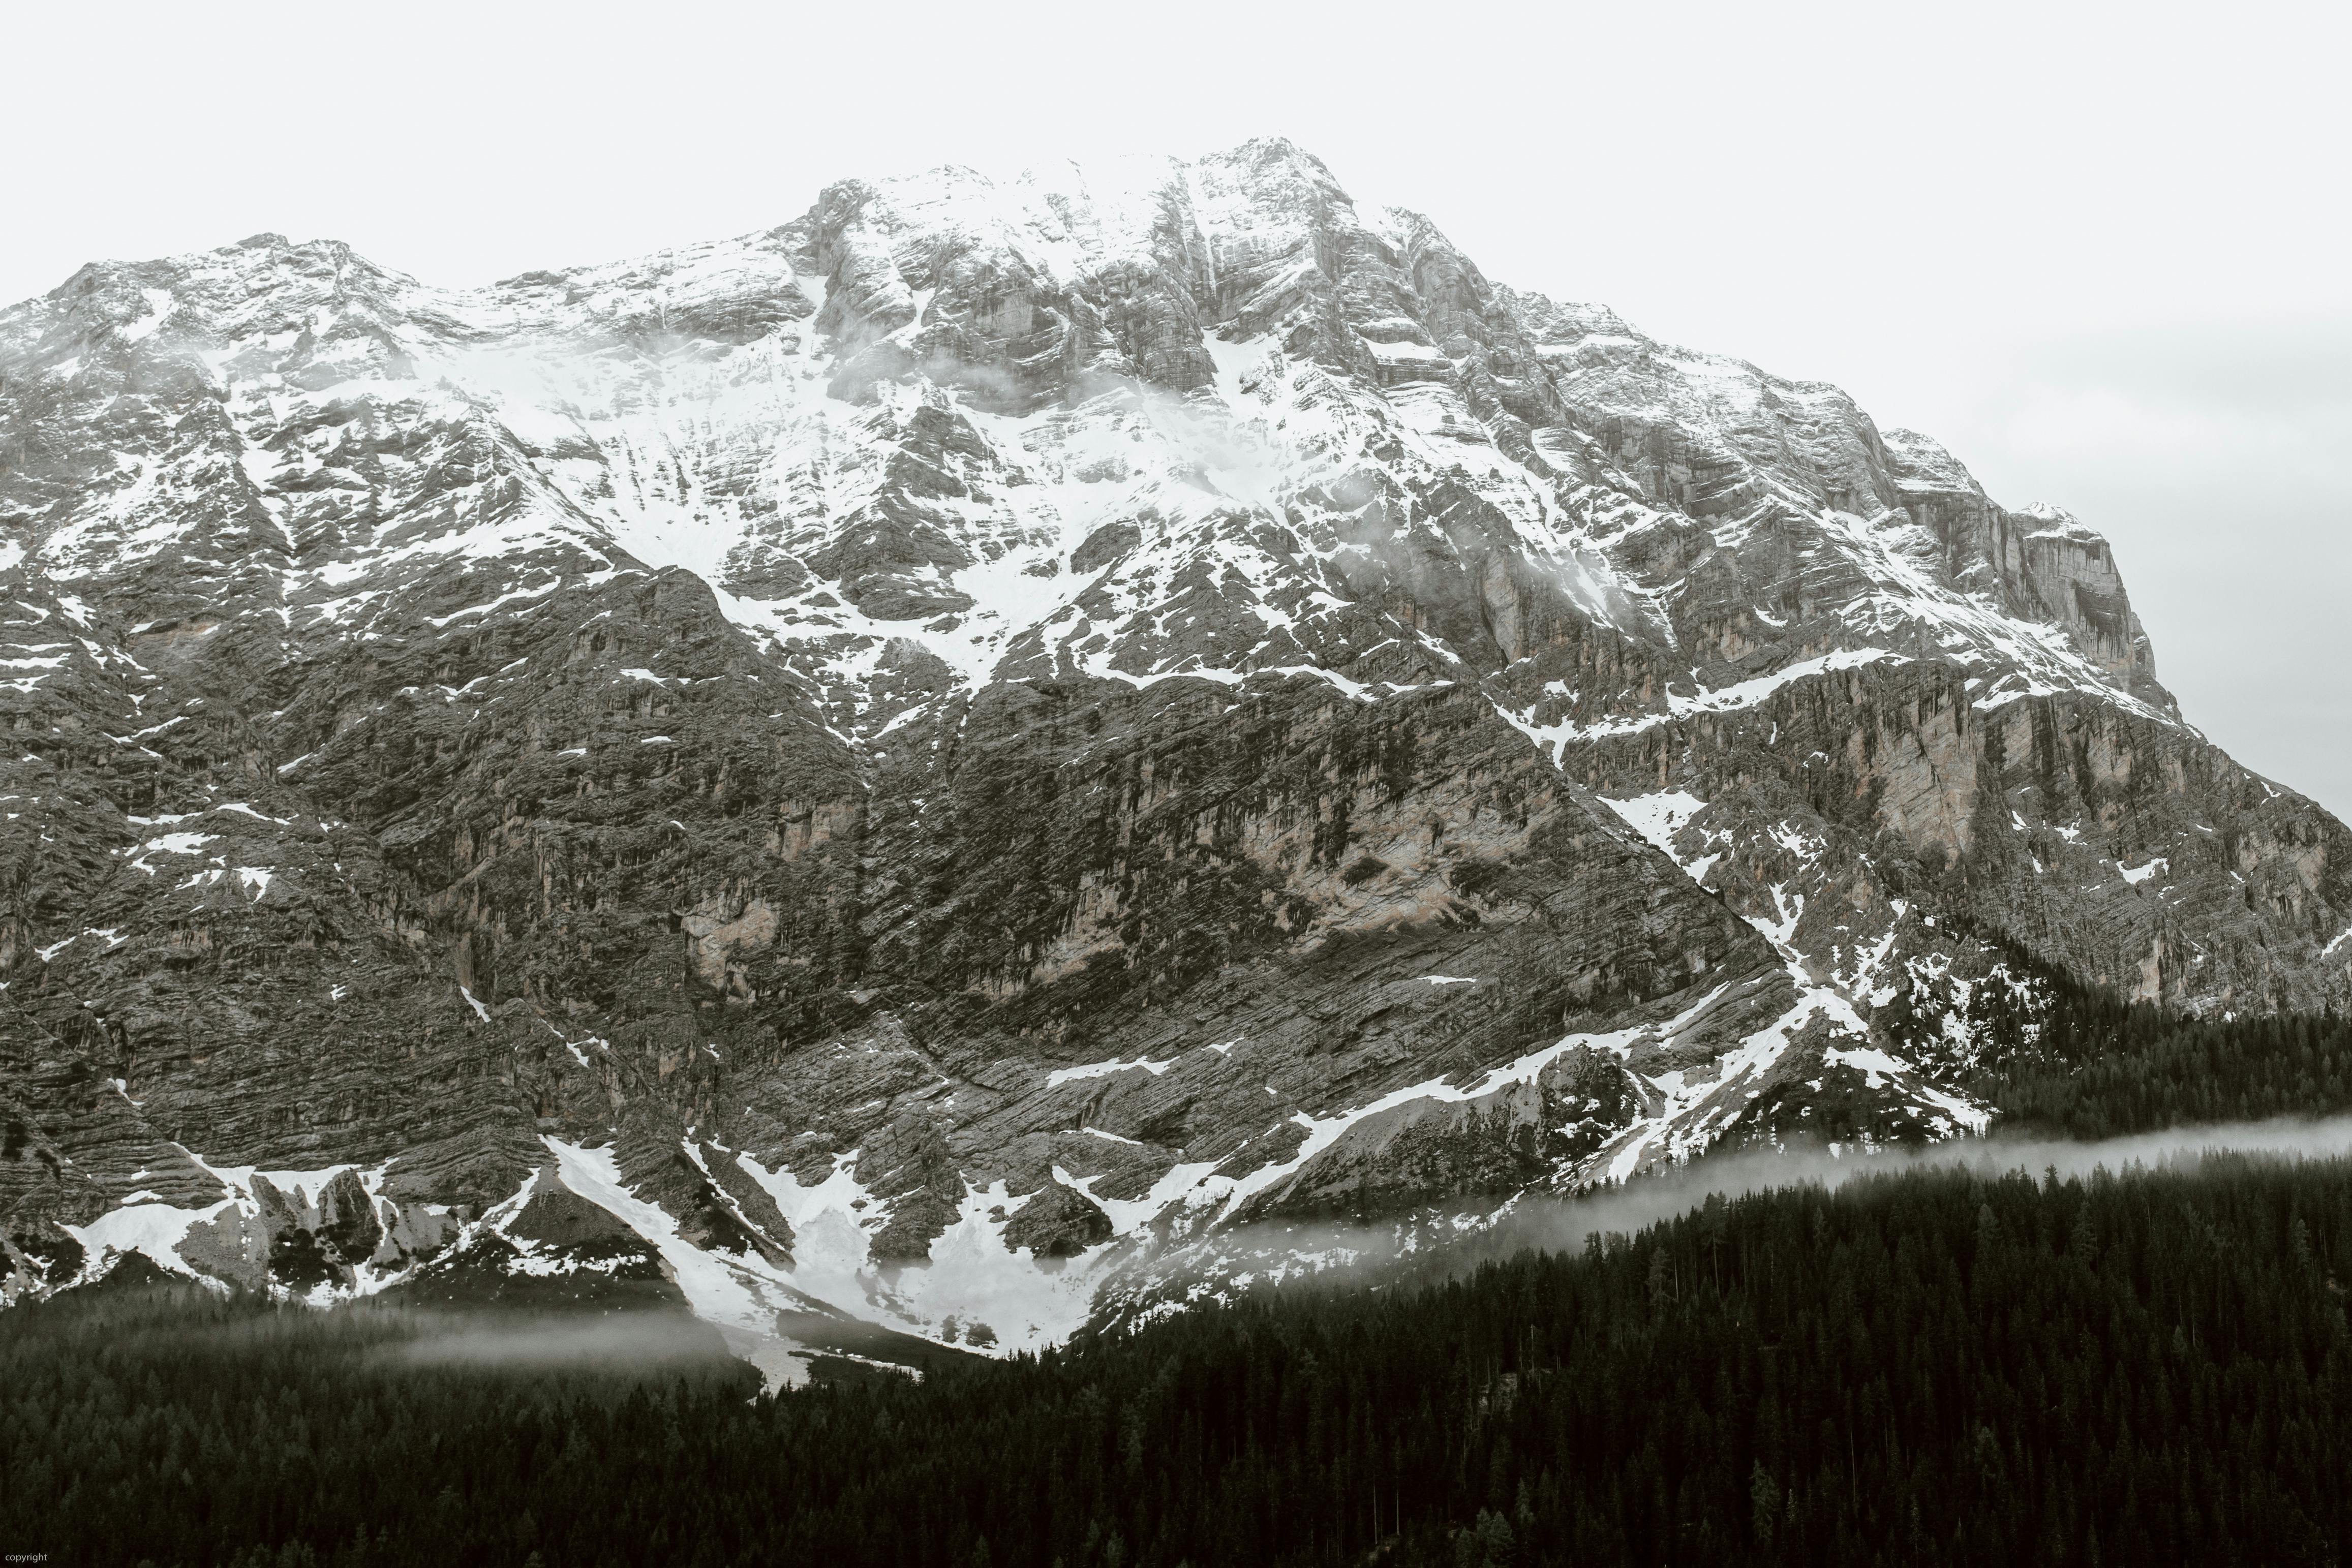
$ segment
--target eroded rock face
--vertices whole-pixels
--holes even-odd
[[[2352,842],[2333,818],[2235,766],[2179,718],[2104,541],[2054,508],[2003,509],[1926,437],[1879,430],[1840,392],[1654,343],[1609,312],[1503,288],[1414,214],[1360,212],[1314,158],[1275,141],[998,186],[962,171],[827,190],[800,220],[743,238],[454,293],[273,235],[205,255],[91,267],[0,322],[0,1106],[12,1289],[45,1289],[100,1261],[117,1214],[156,1205],[187,1219],[188,1266],[295,1289],[435,1267],[522,1280],[625,1188],[674,1245],[834,1301],[927,1322],[970,1308],[920,1292],[975,1256],[1082,1260],[1155,1225],[1386,1211],[1626,1173],[1757,1125],[1800,1127],[1809,1085],[1859,1061],[1890,1117],[1930,1134],[1967,1124],[1965,1030],[1930,1051],[1916,1021],[2013,943],[2095,981],[2189,1008],[2310,1007],[2352,1000]],[[616,1186],[545,1187],[581,1148],[605,1151]],[[346,1167],[299,1210],[258,1176]]]

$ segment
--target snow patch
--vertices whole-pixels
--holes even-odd
[[[1602,798],[1606,804],[1647,841],[1674,859],[1673,841],[1686,823],[1708,804],[1685,790],[1670,790],[1621,800]]]
[[[1130,1061],[1107,1061],[1055,1070],[1048,1073],[1045,1085],[1051,1089],[1068,1082],[1094,1079],[1139,1069],[1156,1076],[1165,1073],[1177,1061],[1174,1058],[1157,1062],[1139,1057]]]

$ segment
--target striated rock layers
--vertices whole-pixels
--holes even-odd
[[[1879,430],[1840,392],[1653,342],[1611,314],[1496,286],[1417,215],[1360,212],[1313,157],[1274,141],[1000,183],[964,170],[827,190],[801,219],[739,239],[451,292],[273,235],[200,256],[94,267],[0,317],[0,1188],[12,1291],[49,1288],[139,1249],[163,1266],[302,1288],[383,1288],[478,1243],[515,1280],[590,1262],[744,1320],[808,1303],[1013,1345],[1081,1315],[1096,1261],[1147,1237],[1266,1215],[1369,1214],[1630,1173],[1727,1136],[1785,1136],[1825,1076],[1854,1081],[1927,1133],[1981,1123],[1967,1094],[1971,988],[2003,982],[2002,944],[2120,991],[2200,1010],[2305,1008],[2352,1000],[2352,838],[2325,811],[2234,765],[2179,716],[2103,540],[2054,509],[2005,510],[1925,437]]]

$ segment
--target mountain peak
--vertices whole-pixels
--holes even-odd
[[[1419,216],[1360,214],[1318,161],[1273,138],[1195,160],[1131,159],[1001,180],[959,169],[835,185],[773,230],[453,290],[380,270],[332,242],[247,246],[100,270],[0,316],[0,706],[20,754],[0,767],[0,859],[18,868],[0,948],[42,1155],[0,1163],[0,1207],[32,1239],[143,1237],[162,1265],[263,1281],[293,1229],[354,1290],[444,1267],[556,1270],[541,1180],[625,1219],[699,1308],[752,1331],[807,1297],[933,1335],[984,1301],[1008,1348],[1065,1333],[1121,1261],[1258,1217],[1403,1211],[1629,1176],[1726,1142],[1940,1136],[1985,1124],[1978,1070],[1998,1020],[2041,1006],[2050,977],[2194,1011],[2352,1002],[2352,834],[2241,768],[2179,720],[2104,541],[2055,508],[2005,509],[1939,444],[1875,424],[1841,391],[1653,340],[1610,311],[1505,287]]]

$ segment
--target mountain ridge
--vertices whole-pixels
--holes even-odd
[[[2179,717],[2103,538],[2055,507],[2001,509],[1940,445],[1876,426],[1841,392],[1648,340],[1611,313],[1495,286],[1417,214],[1363,220],[1324,167],[1286,142],[1256,142],[1194,162],[1133,160],[1065,189],[932,174],[831,185],[802,218],[738,238],[447,291],[279,235],[158,263],[100,264],[0,316],[0,550],[6,554],[5,917],[9,1291],[38,1291],[127,1248],[226,1276],[270,1281],[273,1250],[340,1226],[338,1288],[374,1289],[509,1228],[534,1183],[555,1179],[631,1224],[705,1313],[750,1330],[810,1303],[927,1333],[981,1320],[1008,1347],[1066,1333],[1123,1259],[1249,1217],[1406,1210],[1633,1174],[1724,1141],[1801,1136],[1807,1095],[1846,1082],[1885,1110],[1881,1136],[1982,1126],[1967,1086],[1990,988],[2027,994],[2000,942],[2108,988],[2196,1011],[2340,1007],[2352,990],[2352,841],[2326,811],[2240,768]]]

